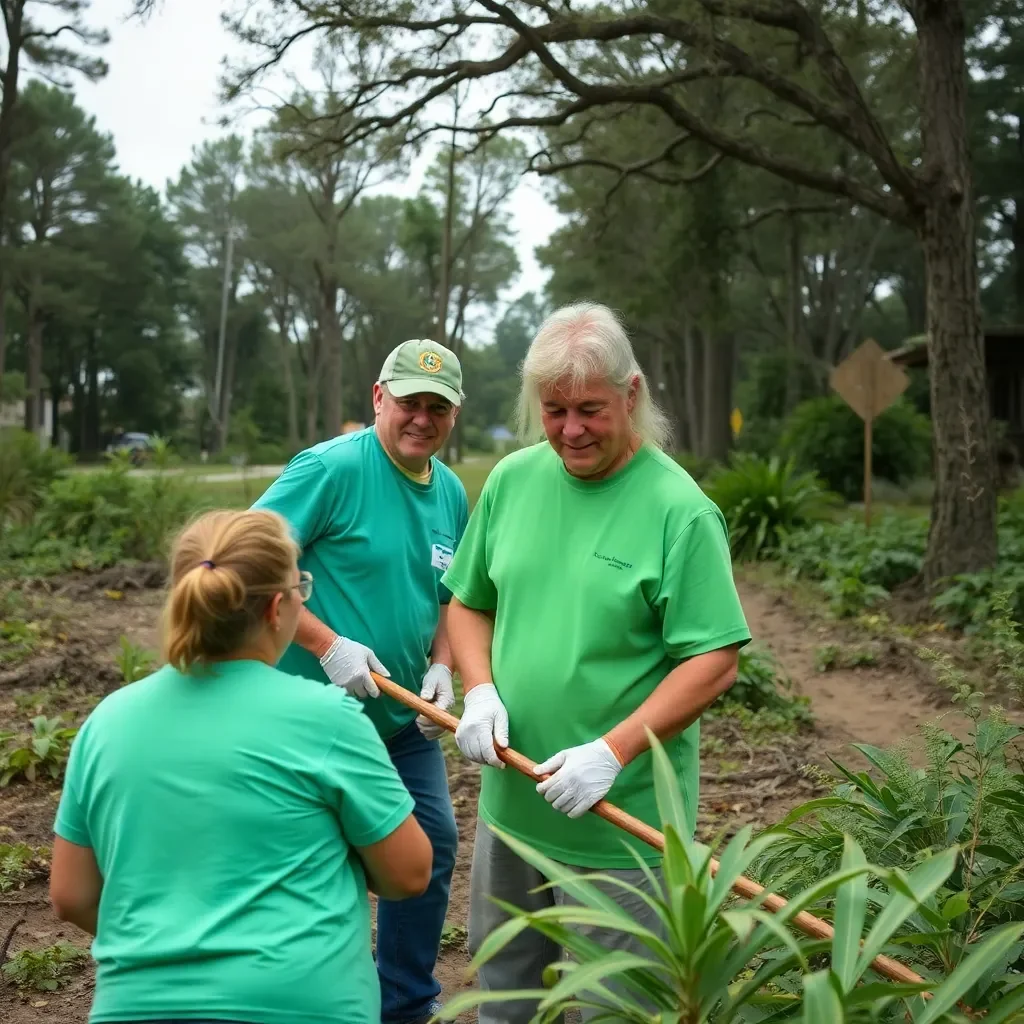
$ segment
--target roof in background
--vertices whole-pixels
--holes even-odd
[[[901,346],[886,353],[887,358],[900,365],[910,367],[926,366],[928,361],[927,343],[929,336],[925,333],[908,338]],[[1024,343],[1024,325],[992,325],[984,328],[984,340],[1004,339],[1015,340]]]

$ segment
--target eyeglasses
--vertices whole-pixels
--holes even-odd
[[[286,587],[272,586],[250,588],[248,594],[271,596],[277,593],[283,593],[295,589],[299,590],[300,599],[304,603],[308,601],[313,591],[313,575],[308,571],[300,569],[300,582]]]
[[[311,572],[304,570],[300,570],[300,582],[287,589],[298,589],[300,597],[303,603],[307,602],[310,598],[312,594],[314,581]]]

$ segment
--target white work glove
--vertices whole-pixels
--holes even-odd
[[[338,636],[320,660],[320,664],[333,684],[343,688],[351,695],[358,698],[367,697],[378,698],[381,692],[372,679],[370,674],[371,670],[383,676],[391,676],[388,671],[377,658],[371,649],[362,644],[344,637]]]
[[[536,788],[555,809],[567,813],[570,818],[580,817],[607,794],[623,766],[604,739],[600,738],[589,743],[564,749],[533,769],[537,775],[551,774],[549,778],[539,783]]]
[[[494,749],[494,742],[504,748],[508,746],[508,714],[492,682],[472,687],[465,695],[464,711],[455,735],[456,743],[460,750],[469,760],[479,763],[486,763],[498,768],[505,768],[504,763],[498,757]]]
[[[420,698],[433,704],[441,710],[447,711],[454,704],[455,698],[452,672],[446,665],[432,663],[423,677]],[[421,714],[416,719],[416,723],[423,736],[429,740],[437,739],[446,730]]]

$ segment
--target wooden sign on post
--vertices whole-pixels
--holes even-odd
[[[909,377],[901,368],[886,358],[884,351],[873,339],[868,339],[831,372],[830,385],[864,421],[864,487],[865,525],[870,528],[871,514],[872,437],[873,420],[890,406],[909,385]]]

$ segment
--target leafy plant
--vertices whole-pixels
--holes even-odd
[[[787,719],[809,724],[812,719],[809,698],[792,693],[792,682],[783,672],[772,652],[753,643],[740,650],[737,678],[722,699],[723,703],[737,703],[755,712],[763,710],[774,712]]]
[[[838,869],[849,836],[859,843],[872,861],[887,866],[914,865],[946,846],[958,851],[947,879],[907,921],[907,928],[893,940],[911,949],[926,971],[948,973],[958,969],[976,946],[1002,924],[1024,918],[1024,767],[1018,742],[1022,732],[998,709],[982,712],[981,697],[946,655],[931,655],[969,721],[968,738],[965,742],[933,723],[921,727],[926,767],[915,768],[905,745],[884,749],[855,743],[878,777],[833,762],[839,775],[829,795],[799,806],[769,832],[783,839],[767,851],[756,868],[760,880],[796,892],[822,874]],[[977,977],[963,997],[974,1010],[989,1007],[1002,996],[1007,983],[1024,983],[1024,944],[1008,945],[996,973]]]
[[[827,644],[818,647],[815,653],[815,667],[817,671],[822,673],[838,669],[853,669],[864,666],[876,665],[877,659],[874,653],[868,649],[857,647],[846,647],[836,644]]]
[[[123,452],[111,456],[104,471],[78,474],[55,480],[47,491],[33,520],[4,537],[0,559],[23,575],[32,572],[46,574],[74,569],[98,569],[127,560],[156,560],[164,557],[168,535],[181,526],[200,505],[200,498],[188,483],[168,471],[176,461],[166,442],[158,438],[153,441],[150,460],[152,472],[144,476],[135,475],[129,456]]]
[[[115,658],[115,662],[122,675],[122,685],[128,685],[148,675],[152,670],[156,658],[153,653],[131,642],[126,636],[121,635],[119,645],[119,651]]]
[[[36,878],[46,877],[49,870],[49,851],[44,847],[35,848],[23,843],[8,844],[0,842],[0,892],[6,892]]]
[[[948,579],[946,588],[933,599],[932,606],[948,624],[969,634],[987,634],[996,607],[1002,602],[1018,623],[1024,621],[1024,571],[1016,563],[1002,560],[993,570],[972,574],[958,574]]]
[[[778,559],[794,578],[817,580],[855,576],[867,584],[891,590],[910,579],[920,571],[927,538],[927,520],[923,517],[890,516],[881,516],[868,531],[859,520],[846,519],[833,523],[820,523],[790,535],[778,551]]]
[[[711,472],[705,489],[727,519],[733,557],[749,560],[770,557],[789,534],[823,517],[832,503],[831,497],[813,473],[796,473],[792,461],[784,462],[774,456],[766,460],[748,453],[734,453],[729,467]]]
[[[863,498],[864,432],[862,421],[843,399],[835,395],[806,400],[795,408],[786,423],[781,438],[781,450],[793,459],[800,468],[817,473],[829,488],[852,502]],[[915,410],[904,398],[892,405],[875,420],[872,435],[872,461],[874,474],[895,484],[909,481],[928,471],[931,446],[931,430],[928,418]]]
[[[440,943],[440,951],[460,950],[465,948],[468,935],[466,927],[460,924],[446,923],[443,928]]]
[[[40,636],[39,623],[16,618],[14,619],[0,619],[0,664],[18,661],[24,658],[33,652],[39,642]]]
[[[24,522],[31,518],[48,486],[67,469],[70,461],[66,455],[57,449],[41,447],[38,438],[30,432],[0,427],[0,536],[8,523]]]
[[[68,943],[59,943],[39,950],[23,949],[13,956],[2,968],[4,976],[23,990],[33,990],[43,992],[55,991],[65,982],[69,974],[83,966],[89,956],[87,951]]]
[[[450,1020],[479,1004],[515,999],[537,1000],[536,1022],[548,1024],[570,1009],[597,1009],[602,1019],[645,1024],[801,1020],[807,1023],[910,1020],[922,1024],[964,1020],[955,1008],[981,977],[991,977],[1024,931],[1024,923],[1014,922],[986,936],[948,977],[933,977],[920,984],[888,984],[874,977],[872,963],[908,921],[933,899],[951,874],[960,852],[956,848],[924,854],[910,870],[872,866],[854,838],[846,838],[838,869],[797,894],[775,914],[764,912],[761,899],[735,899],[731,887],[750,865],[779,841],[777,834],[754,837],[748,825],[726,845],[714,870],[709,846],[687,841],[685,801],[669,759],[653,734],[649,734],[654,760],[654,783],[666,847],[660,878],[648,869],[645,899],[658,918],[657,930],[640,925],[607,894],[615,888],[635,894],[640,890],[609,874],[581,874],[542,855],[528,845],[495,829],[500,839],[574,901],[533,912],[502,904],[510,918],[488,935],[469,967],[477,969],[531,928],[564,948],[571,958],[548,965],[540,990],[464,992],[449,1001],[435,1019]],[[790,933],[793,918],[800,910],[827,899],[834,909],[832,938],[812,939]],[[1024,991],[1000,977],[990,985],[989,1021],[1005,1021],[1024,1004]],[[638,951],[608,949],[579,933],[580,925],[629,936]],[[887,895],[880,913],[870,914],[882,889]]]
[[[881,585],[865,582],[857,567],[851,575],[827,577],[822,583],[822,588],[828,600],[828,609],[836,618],[849,618],[857,616],[867,609],[878,605],[889,596],[888,591]]]
[[[50,717],[39,715],[32,719],[32,733],[27,737],[20,737],[13,733],[0,733],[0,742],[4,742],[5,748],[0,748],[0,787],[4,787],[21,776],[30,782],[35,781],[41,771],[53,779],[60,778],[69,757],[71,741],[77,733],[77,728],[65,726],[61,715]]]

